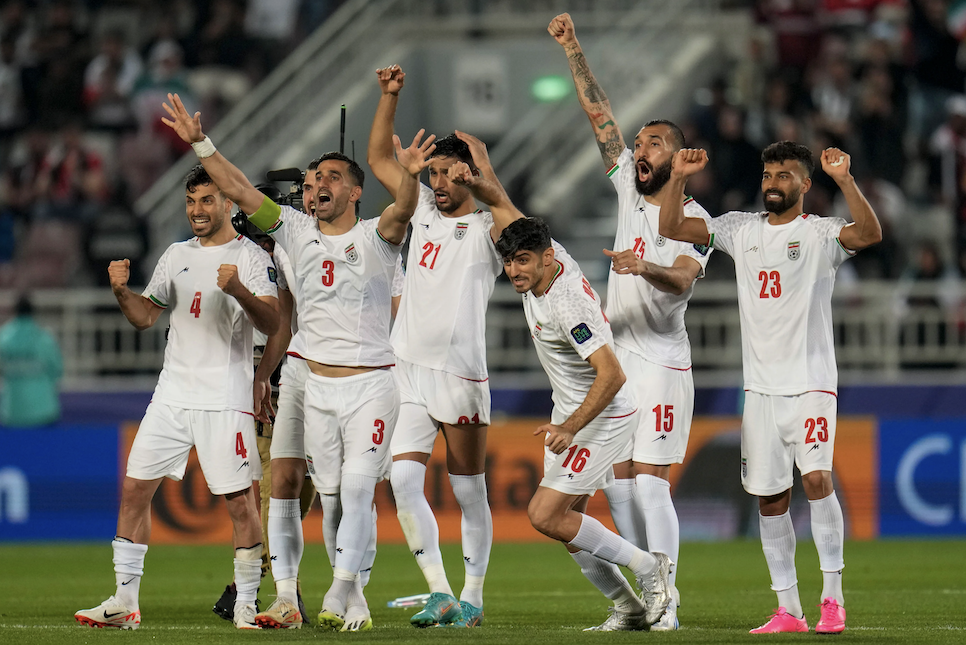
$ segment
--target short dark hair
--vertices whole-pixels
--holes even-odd
[[[815,166],[810,150],[806,146],[790,141],[780,141],[769,145],[763,151],[761,155],[762,164],[781,163],[790,160],[794,160],[799,162],[806,171],[808,178],[812,176]]]
[[[364,186],[365,173],[356,161],[342,153],[333,151],[324,154],[309,163],[307,170],[314,170],[323,162],[329,160],[335,160],[345,162],[348,166],[349,172],[358,187],[363,188]]]
[[[520,251],[530,251],[540,254],[551,246],[551,237],[550,228],[544,220],[536,217],[517,219],[505,228],[495,246],[496,250],[504,260],[509,260]]]
[[[214,184],[213,180],[202,165],[198,164],[191,169],[185,176],[185,187],[187,192],[192,193],[198,186]]]
[[[436,147],[429,157],[454,157],[465,163],[475,169],[476,167],[473,161],[472,155],[467,144],[458,138],[455,133],[436,140],[435,143]]]
[[[643,128],[660,125],[666,126],[671,132],[673,140],[678,150],[683,149],[686,144],[686,139],[684,134],[680,127],[671,121],[663,119],[655,119],[644,124]]]

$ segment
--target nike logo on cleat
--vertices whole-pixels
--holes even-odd
[[[120,611],[112,614],[109,614],[105,612],[104,617],[105,619],[109,619],[118,616],[125,614],[125,612],[124,611]]]

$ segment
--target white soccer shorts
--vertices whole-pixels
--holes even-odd
[[[632,446],[616,463],[626,462],[629,458],[636,462],[653,465],[667,465],[684,462],[693,415],[694,391],[692,371],[665,367],[647,360],[635,353],[618,346],[615,353],[627,377],[627,385],[631,387],[638,409],[639,424],[635,431]]]
[[[279,392],[271,448],[271,459],[292,458],[305,459],[304,430],[304,396],[305,382],[310,371],[306,360],[288,356],[285,360],[280,375]]]
[[[389,370],[379,369],[352,376],[339,378],[323,377],[310,373],[306,381],[304,406],[306,431],[304,439],[308,471],[319,493],[334,494],[340,491],[341,474],[359,474],[382,479],[388,477],[390,465],[389,446],[398,415],[399,401],[395,380]]]
[[[184,476],[191,446],[195,447],[203,474],[212,494],[223,495],[244,490],[250,486],[253,480],[261,479],[261,467],[256,445],[256,434],[252,414],[232,410],[216,411],[183,409],[151,401],[139,427],[128,458],[127,476],[138,480],[151,480],[167,477],[179,482]]]
[[[476,424],[489,425],[491,401],[488,381],[468,380],[446,372],[417,365],[398,359],[393,370],[400,392],[400,413],[391,448],[392,456],[412,452],[431,454],[440,424],[445,423],[453,425]]]
[[[793,481],[793,463],[797,465],[802,475],[815,471],[832,469],[836,423],[837,401],[835,395],[828,392],[809,392],[792,396],[767,395],[746,391],[741,433],[741,475],[742,485],[748,493],[758,496],[772,496],[791,488]]]
[[[545,447],[544,476],[539,485],[569,495],[587,495],[613,484],[613,467],[624,450],[637,425],[639,411],[623,417],[595,419],[577,433],[572,444],[560,454],[555,454]]]

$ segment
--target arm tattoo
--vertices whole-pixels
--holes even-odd
[[[602,139],[598,137],[597,142],[601,155],[604,160],[608,161],[611,165],[614,164],[625,148],[619,131],[612,130],[608,133],[601,133],[601,136],[607,137]]]
[[[572,72],[578,91],[589,104],[608,104],[607,96],[597,82],[582,52],[578,51],[568,55]]]

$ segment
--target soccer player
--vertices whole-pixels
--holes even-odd
[[[468,186],[454,182],[449,170],[460,161],[481,177],[475,189],[481,194],[493,191],[486,203],[498,202],[500,190],[482,143],[463,132],[438,140],[429,167],[430,187],[422,186],[413,225],[404,289],[392,336],[401,401],[399,418],[391,447],[393,461],[391,479],[399,520],[410,548],[432,592],[427,605],[410,618],[415,626],[446,624],[473,628],[483,622],[483,585],[492,543],[492,523],[484,476],[486,432],[489,423],[490,401],[485,353],[485,316],[487,303],[501,269],[493,244],[509,221],[478,209]],[[462,512],[462,545],[466,578],[458,603],[454,595],[442,564],[437,523],[424,492],[426,465],[439,431],[446,441],[448,477]],[[398,64],[376,71],[382,93],[373,122],[368,149],[368,162],[375,175],[391,194],[396,197],[402,171],[393,158],[393,125],[398,96],[406,76]]]
[[[694,388],[691,367],[691,351],[684,318],[695,280],[703,274],[709,255],[708,248],[667,239],[658,232],[659,207],[667,197],[672,156],[684,146],[684,135],[674,123],[661,120],[647,122],[635,136],[633,150],[628,149],[605,94],[591,71],[576,37],[572,18],[566,12],[553,18],[547,29],[566,52],[580,104],[590,121],[607,173],[618,193],[617,232],[613,251],[603,251],[612,261],[612,272],[608,281],[606,313],[614,334],[615,352],[633,390],[641,413],[631,446],[615,466],[616,482],[605,490],[618,531],[637,546],[669,555],[671,592],[675,599],[653,631],[678,629],[677,609],[680,599],[675,585],[680,543],[678,520],[670,492],[670,467],[684,461],[693,413]],[[691,198],[683,203],[687,216],[709,219],[707,212]],[[637,528],[642,514],[645,523],[646,541]],[[589,559],[581,565],[586,571],[595,565]]]
[[[761,187],[765,212],[730,212],[709,221],[684,215],[681,198],[686,180],[705,166],[708,160],[705,150],[683,149],[675,155],[669,186],[672,192],[660,207],[661,234],[671,238],[720,249],[734,258],[739,297],[745,397],[741,434],[741,480],[746,491],[758,497],[762,546],[780,607],[765,624],[751,633],[808,632],[799,595],[795,565],[795,532],[789,513],[793,463],[799,468],[810,507],[812,534],[818,551],[823,585],[818,633],[839,633],[846,628],[842,584],[844,525],[841,507],[833,489],[831,473],[835,437],[837,376],[831,320],[831,297],[836,270],[849,256],[882,240],[881,228],[874,212],[850,173],[850,157],[837,148],[827,148],[821,155],[822,168],[842,190],[854,223],[838,218],[822,218],[802,212],[804,196],[811,187],[814,164],[810,151],[800,144],[784,141],[769,145],[762,153],[763,171]]]
[[[534,529],[563,543],[571,553],[586,552],[609,564],[600,567],[595,584],[616,602],[615,613],[622,615],[623,630],[643,630],[660,619],[670,601],[668,576],[670,561],[665,553],[650,554],[605,528],[600,522],[584,513],[587,497],[613,479],[613,465],[632,436],[637,423],[633,394],[623,387],[627,380],[612,348],[612,334],[596,294],[574,260],[550,236],[549,227],[540,219],[517,219],[505,229],[496,246],[515,291],[522,294],[524,310],[537,355],[551,382],[554,404],[550,423],[539,427],[533,434],[545,437],[544,476],[528,507],[528,514]],[[643,597],[636,596],[616,565],[628,567],[635,575]]]
[[[386,208],[378,219],[359,220],[354,208],[362,193],[364,175],[357,163],[340,153],[322,154],[315,168],[315,198],[308,206],[311,216],[277,204],[258,192],[239,170],[218,153],[201,129],[200,112],[190,117],[177,95],[169,95],[165,109],[172,118],[163,121],[192,146],[216,183],[235,200],[254,224],[271,235],[292,260],[297,296],[301,303],[299,326],[306,331],[304,353],[309,368],[304,395],[304,455],[317,490],[326,491],[312,455],[329,465],[334,450],[341,460],[340,497],[342,512],[337,534],[333,582],[325,596],[319,618],[322,627],[356,632],[372,628],[367,604],[355,601],[362,595],[359,574],[372,533],[372,507],[375,484],[388,473],[389,443],[397,417],[399,400],[393,375],[388,370],[394,360],[389,338],[391,314],[390,285],[418,195],[418,177],[434,148],[432,134],[421,142],[423,130],[404,151],[397,137],[392,140],[400,169],[395,203]],[[283,555],[295,540],[276,539],[271,516],[269,528],[276,559],[276,582],[280,597],[293,602],[298,561]],[[298,504],[275,511],[274,499],[269,515],[299,521]],[[290,571],[278,571],[283,556],[291,566]]]
[[[260,578],[261,531],[251,483],[260,473],[253,422],[253,327],[269,335],[275,332],[279,321],[273,265],[268,254],[246,238],[236,234],[229,221],[232,203],[200,165],[186,175],[186,212],[195,238],[169,246],[160,259],[149,284],[140,297],[129,289],[130,260],[113,261],[108,269],[112,289],[126,318],[140,331],[153,326],[164,309],[171,307],[169,336],[159,381],[131,448],[122,490],[116,537],[112,543],[117,586],[116,593],[98,606],[75,614],[77,622],[93,627],[137,628],[140,624],[139,589],[150,532],[151,501],[163,477],[183,478],[190,448],[194,446],[211,493],[224,496],[233,525],[234,573],[237,589],[233,621],[239,629],[255,628],[255,600]]]

